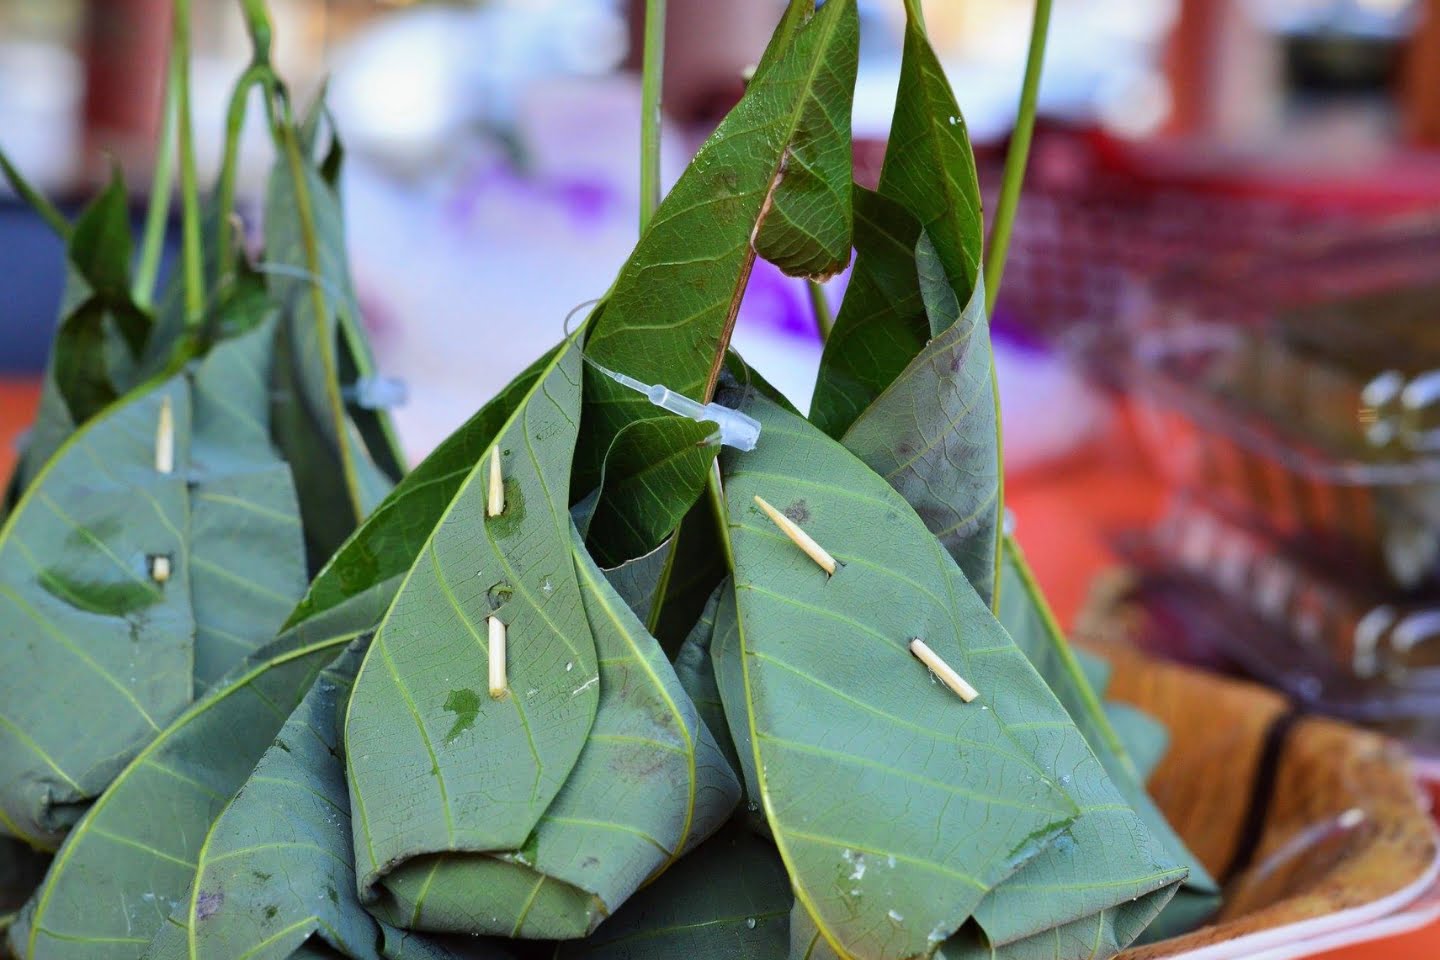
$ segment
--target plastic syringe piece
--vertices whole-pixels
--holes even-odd
[[[659,384],[647,387],[645,394],[651,403],[661,408],[699,422],[715,422],[720,430],[721,444],[745,451],[753,450],[757,444],[761,426],[755,419],[741,412],[714,402],[703,404],[677,393]]]
[[[698,422],[715,422],[719,428],[721,444],[745,451],[755,450],[762,424],[742,412],[713,402],[702,404],[659,384],[649,385],[625,374],[608,369],[591,360],[590,362],[615,381],[642,394],[657,407]]]

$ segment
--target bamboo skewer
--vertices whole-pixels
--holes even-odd
[[[500,450],[498,445],[491,449],[486,517],[495,517],[504,513],[505,503],[503,481],[500,458]]]
[[[158,473],[168,475],[173,473],[175,458],[174,449],[175,445],[173,411],[171,398],[167,396],[162,399],[157,423],[155,449],[155,468]],[[150,573],[152,580],[158,584],[165,584],[171,576],[172,570],[170,557],[158,554],[150,559]]]
[[[498,617],[490,616],[488,620],[489,695],[494,699],[502,699],[508,694],[507,663],[507,645],[506,626]]]
[[[780,529],[788,537],[819,566],[829,575],[833,576],[837,568],[836,560],[799,526],[758,495],[753,500]]]
[[[915,638],[910,641],[909,648],[913,655],[929,668],[941,681],[967,703],[971,702],[979,696],[978,692],[938,655],[919,638]]]
[[[174,425],[171,398],[167,396],[163,398],[158,417],[155,452],[155,469],[162,474],[170,474],[174,472]]]

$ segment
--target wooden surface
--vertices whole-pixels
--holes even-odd
[[[1040,582],[1062,622],[1069,626],[1082,606],[1093,577],[1113,561],[1103,531],[1153,518],[1163,501],[1163,492],[1134,454],[1123,430],[1085,455],[1039,473],[1008,479],[1007,502],[1017,516],[1017,532]],[[1324,954],[1322,960],[1432,960],[1440,955],[1439,924],[1422,931]],[[13,442],[32,417],[39,390],[33,383],[0,380],[0,477],[7,477],[13,463]],[[1225,777],[1214,777],[1204,788],[1166,771],[1176,762],[1173,754],[1163,764],[1156,781],[1161,804],[1180,818],[1200,809],[1204,790],[1223,789]],[[1235,825],[1217,823],[1212,828],[1191,824],[1198,855],[1213,869],[1232,853],[1225,839]],[[1223,746],[1232,750],[1230,772],[1254,768],[1254,745],[1243,747],[1247,720],[1226,731]],[[1196,714],[1173,718],[1177,742],[1211,737],[1210,708],[1205,709],[1206,724],[1187,724]],[[1331,733],[1322,732],[1314,742],[1321,751],[1335,748]],[[1350,771],[1367,783],[1364,765]],[[1301,781],[1294,787],[1302,796],[1309,788]],[[1251,720],[1272,712],[1274,707],[1264,707]],[[1298,806],[1296,816],[1308,815]]]

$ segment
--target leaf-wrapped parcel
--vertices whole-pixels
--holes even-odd
[[[209,256],[204,278],[216,287],[198,326],[186,325],[183,303],[190,278],[179,271],[156,309],[140,306],[132,296],[128,207],[118,175],[72,227],[53,217],[67,244],[70,280],[33,435],[10,487],[10,506],[0,527],[0,693],[0,832],[50,850],[117,772],[197,696],[273,637],[302,594],[307,580],[306,542],[345,536],[400,470],[380,413],[341,407],[330,420],[302,408],[298,395],[275,390],[277,377],[308,385],[310,391],[339,397],[343,380],[368,372],[368,347],[354,323],[320,321],[291,303],[296,284],[308,291],[348,289],[336,199],[308,157],[294,152],[271,179],[283,186],[293,174],[310,186],[289,191],[307,202],[272,205],[264,275],[239,256],[226,265]],[[327,421],[336,433],[354,437],[356,468],[317,477],[298,470],[296,457],[320,451]],[[334,493],[358,470],[370,492],[346,510]],[[296,342],[314,345],[308,354],[291,349]]]
[[[0,826],[36,846],[53,848],[73,821],[131,757],[187,706],[196,694],[270,639],[304,588],[305,571],[297,503],[288,470],[269,444],[261,370],[270,324],[218,347],[189,371],[128,394],[74,433],[28,485],[0,532],[0,674],[6,722],[0,729]],[[86,709],[55,709],[67,703]]]
[[[401,484],[322,572],[295,616],[301,626],[339,602],[369,597],[380,603],[375,635],[347,706],[344,739],[359,889],[371,913],[403,929],[532,937],[574,937],[590,931],[638,887],[720,826],[738,799],[735,778],[655,642],[591,559],[570,520],[568,473],[579,419],[581,358],[572,340],[546,356],[457,432]],[[506,693],[492,698],[487,684],[490,619],[503,622],[508,645]],[[500,455],[504,511],[487,517],[491,452]]]

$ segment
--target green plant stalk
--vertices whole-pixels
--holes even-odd
[[[822,343],[827,341],[835,322],[834,314],[826,297],[823,286],[814,280],[807,280],[806,285],[811,307]]]
[[[661,128],[661,105],[663,77],[666,13],[666,0],[646,0],[643,42],[640,211],[640,230],[643,235],[661,201],[660,162]]]
[[[233,253],[235,230],[232,222],[236,205],[239,141],[247,114],[249,95],[254,87],[259,86],[265,92],[267,109],[270,113],[273,126],[273,99],[276,88],[276,79],[269,65],[257,59],[246,70],[238,81],[227,108],[226,133],[223,158],[218,187],[217,246],[218,253],[217,260],[222,286],[229,271]]]
[[[1032,601],[1046,630],[1055,641],[1055,649],[1061,660],[1064,670],[1074,679],[1087,708],[1098,721],[1097,726],[1107,746],[1138,783],[1143,784],[1144,780],[1128,750],[1105,715],[1103,704],[1088,680],[1035,578],[1034,574],[1018,547],[1014,545],[1012,558],[1023,588]],[[1013,541],[1013,537],[1006,535],[1004,541]]]
[[[182,259],[185,282],[185,314],[187,327],[198,327],[203,320],[206,298],[201,232],[202,227],[194,140],[190,85],[190,44],[191,0],[176,0],[173,20],[172,57],[177,64],[176,105],[178,124],[182,205]]]
[[[132,298],[143,308],[149,308],[153,302],[171,202],[178,121],[177,112],[178,87],[181,79],[181,67],[177,50],[172,50],[168,61],[162,107],[162,125],[160,141],[156,154],[140,255],[132,288]]]
[[[1037,0],[1016,124],[1006,157],[1002,182],[984,268],[987,316],[993,312],[1001,286],[1014,221],[1028,160],[1035,124],[1039,87],[1051,15],[1052,0]]]
[[[223,280],[229,270],[233,251],[234,228],[231,223],[235,208],[237,187],[239,140],[247,114],[249,96],[254,87],[259,86],[264,93],[267,116],[273,129],[279,129],[274,104],[281,94],[281,84],[272,67],[270,60],[273,29],[264,3],[259,0],[241,0],[242,13],[252,44],[251,62],[238,80],[227,109],[225,145],[218,190],[217,242],[219,271]]]
[[[1037,0],[1036,4],[1016,125],[1007,153],[1001,189],[983,270],[987,318],[992,316],[999,293],[1035,126],[1039,89],[1053,0]],[[997,530],[1003,531],[1005,516],[1003,438],[999,387],[992,354],[991,377],[996,414],[996,448],[1000,466],[1000,479],[997,489]],[[992,597],[992,610],[999,611],[1004,535],[996,539],[995,586]],[[1054,620],[1042,598],[1040,605],[1046,616]],[[906,0],[907,4],[914,3],[918,7],[916,0]]]

